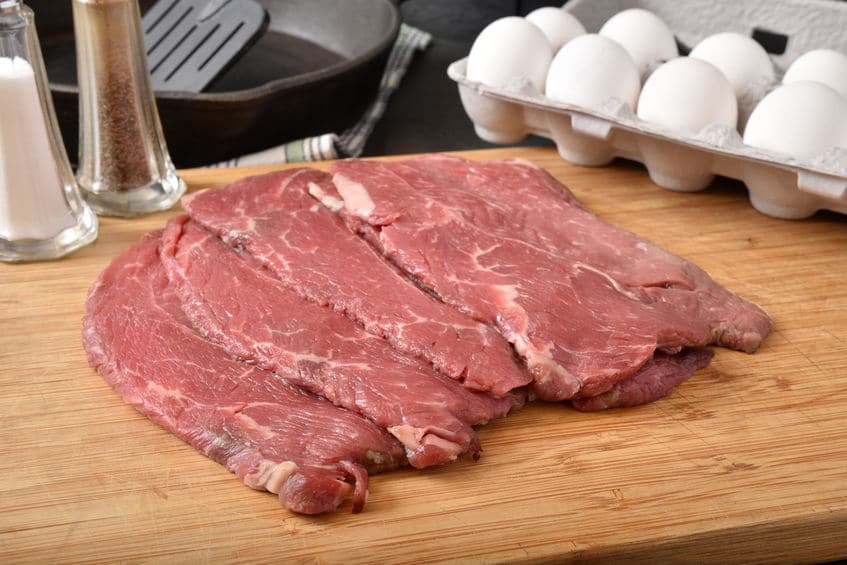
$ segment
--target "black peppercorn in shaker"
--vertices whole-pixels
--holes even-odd
[[[177,174],[166,147],[152,89],[140,25],[140,12],[137,0],[72,0],[76,41],[80,107],[80,143],[77,181],[87,201],[98,214],[118,216],[134,216],[170,208],[185,193],[185,184]]]

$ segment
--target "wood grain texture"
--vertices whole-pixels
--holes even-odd
[[[334,515],[308,519],[284,511],[272,494],[252,491],[223,469],[128,407],[87,364],[79,335],[87,287],[115,255],[180,210],[129,220],[103,218],[98,242],[58,262],[0,266],[0,562],[90,561],[201,562],[292,561],[398,563],[468,560],[490,562],[616,559],[719,562],[820,561],[847,557],[847,235],[846,218],[826,213],[801,222],[775,220],[753,211],[742,186],[725,180],[698,194],[676,194],[654,187],[641,167],[623,162],[600,170],[567,165],[549,148],[472,151],[470,158],[526,157],[551,171],[603,218],[639,233],[701,265],[725,286],[765,307],[775,319],[775,331],[754,356],[718,349],[714,362],[664,400],[639,408],[584,415],[557,404],[536,404],[481,429],[484,457],[426,471],[407,470],[373,477],[366,512],[352,516],[349,503]],[[221,185],[271,167],[234,170],[185,170],[190,189]]]

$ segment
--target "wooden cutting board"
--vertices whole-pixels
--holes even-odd
[[[315,518],[295,515],[280,508],[274,495],[250,490],[225,470],[128,407],[87,364],[79,337],[87,288],[109,261],[146,231],[161,227],[177,210],[138,219],[102,219],[98,242],[58,262],[0,266],[0,562],[91,561],[229,561],[410,562],[464,560],[491,562],[628,558],[659,560],[671,558],[713,562],[823,560],[847,557],[847,221],[833,213],[795,222],[768,218],[752,210],[742,185],[722,180],[701,194],[676,194],[654,187],[641,166],[624,163],[598,169],[568,166],[548,147],[467,152],[471,158],[525,157],[550,170],[604,219],[637,232],[698,263],[728,288],[764,306],[775,319],[775,331],[754,356],[719,349],[713,363],[665,399],[644,407],[584,415],[559,404],[536,404],[481,429],[484,457],[426,471],[406,470],[373,477],[365,513],[351,515],[349,503],[335,514]],[[223,184],[270,167],[234,170],[188,170],[183,174],[192,189]]]

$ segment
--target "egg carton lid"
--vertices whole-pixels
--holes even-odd
[[[691,48],[710,35],[721,32],[736,32],[759,39],[770,53],[778,74],[782,74],[797,57],[812,49],[828,48],[847,53],[847,3],[829,0],[689,0],[682,2],[675,0],[570,0],[563,7],[581,22],[589,33],[596,33],[612,15],[629,8],[640,8],[653,12],[666,22],[681,44]]]

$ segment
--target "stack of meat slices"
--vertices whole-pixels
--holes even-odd
[[[127,402],[235,473],[248,486],[277,493],[284,507],[303,514],[333,511],[351,495],[355,512],[365,504],[368,475],[408,464],[418,469],[447,463],[466,453],[478,458],[481,448],[474,427],[510,413],[529,399],[569,402],[580,411],[632,406],[657,400],[711,361],[710,343],[753,352],[771,328],[764,311],[721,287],[698,267],[631,233],[612,227],[586,210],[564,186],[528,161],[478,162],[436,155],[388,163],[350,160],[336,163],[331,173],[303,168],[243,179],[223,189],[200,191],[182,199],[188,215],[172,219],[163,232],[150,233],[103,271],[89,293],[83,339],[91,362]]]

